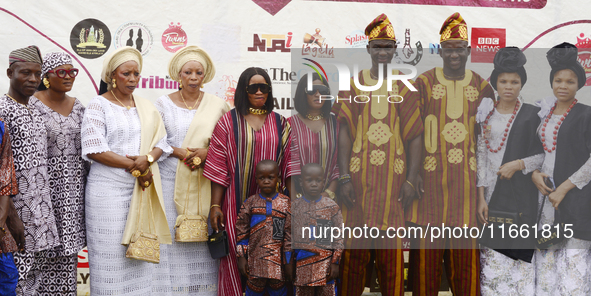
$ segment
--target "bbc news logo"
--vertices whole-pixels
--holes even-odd
[[[500,39],[498,38],[489,38],[479,37],[478,40],[478,44],[481,45],[499,45],[500,41]]]

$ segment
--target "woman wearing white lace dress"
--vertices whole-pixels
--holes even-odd
[[[211,191],[211,182],[203,176],[203,166],[206,160],[209,142],[217,122],[230,108],[223,99],[201,91],[202,86],[213,79],[215,75],[215,67],[208,54],[198,46],[187,46],[176,53],[169,63],[169,74],[172,79],[179,82],[181,90],[158,98],[155,104],[163,119],[167,133],[167,140],[174,152],[160,164],[164,201],[169,227],[173,237],[179,238],[181,234],[177,232],[185,217],[201,216],[201,222],[206,223],[210,205]],[[163,246],[161,250],[161,262],[156,268],[157,281],[162,288],[157,295],[172,295],[176,293],[184,295],[217,295],[218,273],[218,260],[211,258],[206,242],[181,242],[177,240],[170,246]]]
[[[531,226],[535,224],[537,211],[537,190],[531,179],[531,172],[540,167],[543,160],[543,148],[536,135],[536,130],[540,123],[537,113],[540,108],[524,103],[521,99],[520,92],[527,79],[526,71],[523,66],[526,62],[526,56],[517,47],[507,47],[498,51],[494,60],[494,69],[491,75],[491,84],[499,95],[495,103],[491,98],[484,98],[479,107],[476,120],[480,125],[481,131],[478,137],[477,155],[478,217],[479,222],[485,224],[491,215],[495,215],[499,211],[515,213],[521,218],[519,222]],[[501,241],[497,236],[495,240],[481,241],[481,295],[533,295],[535,287],[535,267],[531,264],[534,251],[534,242],[532,238]],[[496,247],[503,243],[504,248]]]
[[[85,197],[87,238],[91,278],[90,285],[92,295],[150,295],[153,290],[153,276],[155,265],[147,262],[126,258],[126,245],[130,243],[131,236],[137,231],[147,232],[158,235],[159,243],[170,244],[171,240],[162,203],[162,189],[157,161],[172,152],[166,141],[166,134],[164,126],[157,110],[150,102],[132,94],[138,82],[142,64],[142,57],[139,51],[130,47],[125,47],[115,51],[104,60],[100,95],[92,99],[86,109],[82,124],[82,156],[92,162],[88,178]]]
[[[578,90],[585,85],[586,79],[585,70],[577,60],[578,50],[573,44],[563,43],[552,48],[546,55],[551,67],[550,80],[554,95],[542,101],[539,116],[543,120],[538,132],[545,151],[545,157],[541,171],[535,171],[532,178],[540,192],[539,201],[542,206],[541,218],[538,225],[539,228],[552,226],[556,221],[572,225],[560,228],[560,236],[572,236],[572,238],[567,238],[552,249],[536,251],[536,295],[591,295],[591,186],[588,185],[591,178],[591,107],[578,103],[575,97]],[[544,184],[544,177],[552,178],[557,189],[553,190]]]

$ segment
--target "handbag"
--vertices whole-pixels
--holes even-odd
[[[189,200],[188,195],[190,191],[191,182],[188,182],[187,196],[185,199],[184,213],[177,217],[175,225],[175,242],[203,242],[208,241],[207,217],[199,214],[200,207],[201,191],[201,179],[198,175],[198,190],[197,211],[197,215],[186,215]],[[201,168],[197,168],[198,172]]]
[[[207,243],[212,259],[218,259],[227,256],[229,253],[229,245],[227,233],[225,230],[223,230],[216,233],[212,233],[208,238]]]
[[[160,259],[160,249],[159,245],[160,243],[156,234],[152,234],[152,225],[155,221],[151,218],[151,223],[149,223],[150,233],[142,232],[144,231],[139,230],[140,226],[141,217],[142,201],[144,199],[143,190],[140,199],[140,203],[139,207],[140,211],[137,224],[138,225],[138,229],[132,236],[126,252],[126,257],[132,259],[144,261],[152,263],[159,263]],[[150,202],[150,211],[152,214],[152,207]]]
[[[492,249],[511,249],[513,242],[509,232],[511,228],[517,228],[513,225],[516,225],[518,229],[522,225],[521,217],[522,213],[493,210],[488,210],[488,225],[484,227],[483,232],[479,240],[479,243]],[[511,180],[510,182],[511,190],[514,196],[516,196]]]

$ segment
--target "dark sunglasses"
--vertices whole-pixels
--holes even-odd
[[[246,87],[246,89],[247,93],[252,94],[256,94],[259,89],[263,94],[268,94],[271,90],[271,86],[265,83],[258,83],[256,84],[251,84]]]
[[[330,88],[324,85],[313,85],[313,86],[312,90],[309,90],[307,86],[305,90],[305,91],[307,95],[312,95],[316,94],[317,90],[320,94],[321,95],[330,95]]]
[[[53,70],[48,71],[47,73],[54,73],[60,78],[65,78],[66,76],[67,75],[73,78],[77,76],[79,72],[79,69],[75,68],[74,68],[67,70],[63,69]]]

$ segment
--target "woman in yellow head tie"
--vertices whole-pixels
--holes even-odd
[[[154,287],[153,280],[154,264],[126,258],[126,250],[133,234],[140,232],[156,235],[160,244],[171,244],[171,237],[166,220],[162,199],[162,189],[157,161],[171,153],[172,149],[167,145],[165,128],[157,110],[149,101],[133,94],[138,82],[142,66],[142,57],[140,52],[130,47],[123,47],[110,54],[103,63],[101,94],[91,100],[86,109],[81,127],[82,143],[82,156],[92,162],[87,182],[85,199],[86,213],[87,237],[90,271],[93,275],[90,281],[92,295],[150,295]]]
[[[207,237],[207,219],[209,211],[211,194],[211,182],[203,176],[203,167],[205,163],[210,139],[218,120],[231,108],[223,99],[202,91],[203,85],[212,80],[215,75],[215,67],[209,55],[202,49],[196,46],[187,46],[176,53],[169,62],[169,74],[172,79],[179,82],[180,90],[160,97],[156,102],[156,107],[162,116],[167,133],[167,141],[174,151],[170,156],[160,164],[166,213],[170,230],[175,239],[172,246],[163,247],[161,251],[161,263],[157,268],[157,278],[169,281],[168,288],[189,291],[187,295],[207,295],[202,292],[207,290],[210,295],[217,295],[218,273],[218,260],[211,258],[205,241]]]

